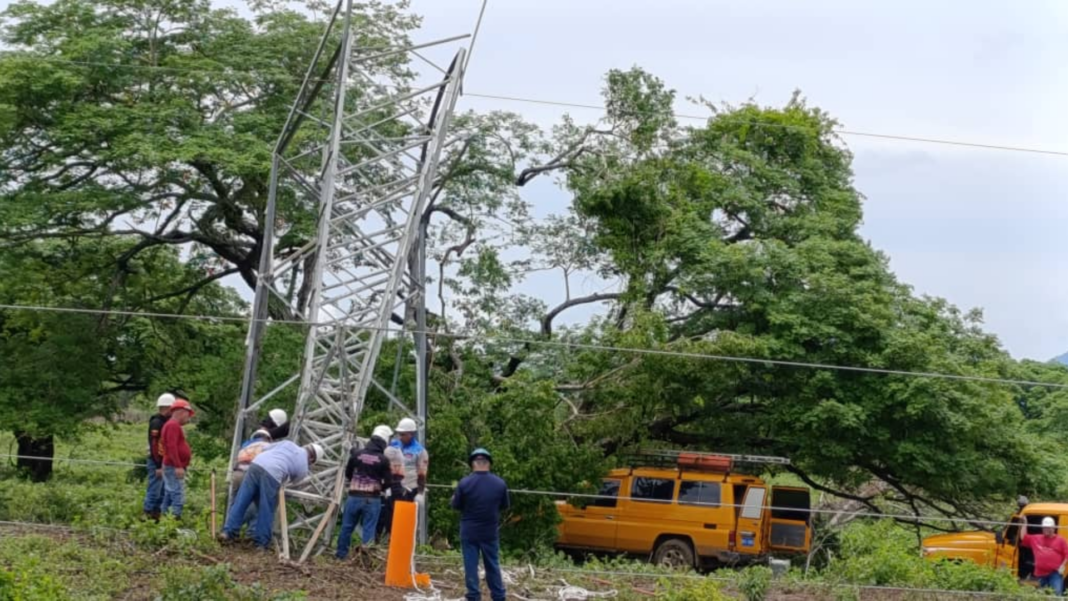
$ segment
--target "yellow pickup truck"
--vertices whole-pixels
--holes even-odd
[[[748,463],[771,463],[774,458],[695,453],[664,452],[655,457],[665,461],[649,461],[649,453],[632,467],[612,470],[603,481],[598,497],[587,503],[556,502],[561,518],[556,546],[563,550],[630,554],[649,558],[657,564],[691,568],[715,565],[734,565],[748,563],[767,557],[771,553],[804,553],[809,549],[811,538],[810,490],[806,488],[770,486],[760,478],[737,471],[736,466]]]
[[[1009,569],[1020,579],[1030,579],[1034,566],[1032,550],[1018,546],[1021,516],[1027,520],[1027,534],[1041,534],[1041,522],[1044,517],[1052,517],[1057,523],[1059,532],[1063,535],[1068,534],[1068,503],[1029,503],[1005,521],[1011,525],[1003,526],[994,532],[976,531],[929,536],[923,540],[922,551],[924,557],[934,560],[945,559],[970,561],[991,567]]]

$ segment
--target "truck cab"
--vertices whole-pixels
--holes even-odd
[[[1032,578],[1034,559],[1031,549],[1019,546],[1021,527],[1019,523],[1021,517],[1027,521],[1027,534],[1040,535],[1042,518],[1051,517],[1056,521],[1059,535],[1068,534],[1068,503],[1030,503],[1006,520],[1009,524],[994,532],[979,531],[944,534],[926,537],[923,541],[922,552],[924,557],[933,560],[944,559],[973,562],[990,567],[1009,569],[1022,581]]]
[[[561,517],[556,545],[560,549],[638,555],[650,558],[657,564],[695,568],[707,565],[735,565],[757,561],[772,552],[801,553],[808,551],[811,539],[810,491],[806,488],[769,486],[759,477],[737,472],[734,467],[753,457],[691,453],[667,454],[674,466],[640,461],[631,467],[612,470],[603,480],[595,499],[556,503]]]

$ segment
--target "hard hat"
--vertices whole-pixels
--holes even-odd
[[[372,433],[372,437],[380,438],[384,441],[388,442],[392,436],[393,432],[388,425],[380,425],[375,427]]]
[[[265,429],[258,429],[252,434],[251,438],[253,439],[264,438],[269,440],[272,438],[269,432]]]
[[[396,428],[396,433],[414,433],[418,431],[418,427],[414,419],[408,418],[401,419]]]
[[[1055,528],[1056,524],[1055,520],[1051,517],[1044,517],[1042,521],[1042,528]]]
[[[171,407],[176,400],[173,394],[168,393],[164,393],[159,396],[157,400],[156,406],[159,408],[167,407]]]
[[[287,413],[283,409],[277,408],[269,411],[268,415],[275,425],[280,427],[286,424],[288,419]]]
[[[324,457],[324,449],[320,444],[316,443],[310,443],[304,447],[313,451],[315,459],[310,462],[315,462]]]
[[[469,456],[469,464],[474,462],[473,461],[477,458],[481,457],[487,459],[491,464],[493,460],[492,456],[489,451],[484,448],[480,447],[473,450]]]
[[[188,411],[191,418],[195,413],[195,412],[190,404],[187,400],[183,399],[176,399],[171,406],[172,411],[182,409]]]

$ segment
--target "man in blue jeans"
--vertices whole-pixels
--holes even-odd
[[[510,496],[505,480],[489,472],[492,466],[492,457],[486,449],[478,448],[469,455],[469,464],[473,472],[461,480],[452,498],[452,507],[461,512],[461,542],[467,593],[465,597],[467,601],[481,601],[478,569],[480,554],[485,568],[487,585],[490,590],[492,601],[506,601],[506,592],[499,565],[499,525],[501,512],[510,507]]]
[[[224,542],[235,540],[243,524],[246,511],[254,501],[257,505],[257,515],[253,530],[253,539],[257,547],[265,550],[271,541],[273,521],[279,498],[278,493],[283,483],[300,481],[307,477],[311,467],[323,453],[323,447],[314,443],[301,447],[290,441],[284,441],[270,445],[253,459],[230,508],[220,538]]]
[[[1020,537],[1019,547],[1028,547],[1033,551],[1034,559],[1033,575],[1038,578],[1040,587],[1052,589],[1055,596],[1062,597],[1064,590],[1064,572],[1068,562],[1068,542],[1057,533],[1057,524],[1055,519],[1051,517],[1044,517],[1041,524],[1042,528],[1042,535],[1032,535],[1027,532],[1028,525],[1025,517],[1021,516]]]
[[[352,449],[345,468],[345,475],[349,483],[349,496],[344,508],[343,522],[337,545],[336,558],[340,560],[347,557],[352,536],[357,524],[362,521],[361,541],[364,547],[373,542],[382,506],[382,494],[385,489],[390,489],[392,495],[397,496],[402,491],[401,482],[393,473],[390,459],[386,457],[389,441],[392,435],[391,429],[385,425],[379,425],[373,431],[371,439],[363,449]]]
[[[176,400],[173,394],[165,393],[158,397],[157,404],[158,412],[151,417],[149,423],[148,442],[149,452],[146,463],[147,475],[147,488],[143,506],[144,515],[146,519],[159,520],[164,493],[163,476],[163,457],[160,445],[160,437],[163,427],[170,417],[170,407]]]

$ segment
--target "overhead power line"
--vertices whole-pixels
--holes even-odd
[[[648,356],[664,356],[737,363],[876,374],[1008,385],[1033,386],[1068,390],[1068,384],[971,375],[901,370],[766,358],[711,354],[657,349],[628,347],[532,338],[522,338],[489,334],[466,334],[404,328],[376,328],[372,326],[347,326],[368,331],[378,331],[396,334],[421,333],[437,337],[458,340],[483,341],[571,349],[624,353]],[[8,304],[0,304],[0,309],[96,315],[119,315],[135,317],[194,320],[214,322],[231,322],[247,324],[253,321],[251,317],[164,313],[152,312]],[[336,325],[336,321],[323,322],[304,320],[262,319],[263,322],[312,326]]]
[[[837,128],[833,131],[839,135],[979,149],[1034,154],[1050,156],[1068,157],[1067,151],[936,138],[872,132]],[[144,65],[65,59],[17,54],[8,54],[18,59],[45,63],[66,64],[75,66],[167,71],[178,73],[202,74],[234,81],[241,77],[248,77],[259,73],[229,69],[203,69],[157,65]],[[602,105],[529,98],[505,95],[464,91],[463,95],[476,98],[589,110],[605,112],[606,108]],[[675,114],[680,119],[707,121],[710,116]],[[761,122],[752,122],[756,126],[767,127],[794,128],[790,125]],[[286,74],[275,74],[271,76],[301,82],[305,79],[301,76]],[[313,78],[309,81],[319,81]]]
[[[955,146],[992,150],[1019,152],[1068,157],[1068,151],[1063,151],[981,143],[933,138],[879,133],[835,128],[834,133],[841,135],[864,137],[902,141]],[[467,92],[465,96],[497,100],[592,110],[606,112],[607,108],[601,105],[566,102]],[[787,124],[781,124],[762,122],[751,123],[762,127],[792,129],[797,127]],[[676,117],[682,119],[706,121],[711,117],[676,113]]]

